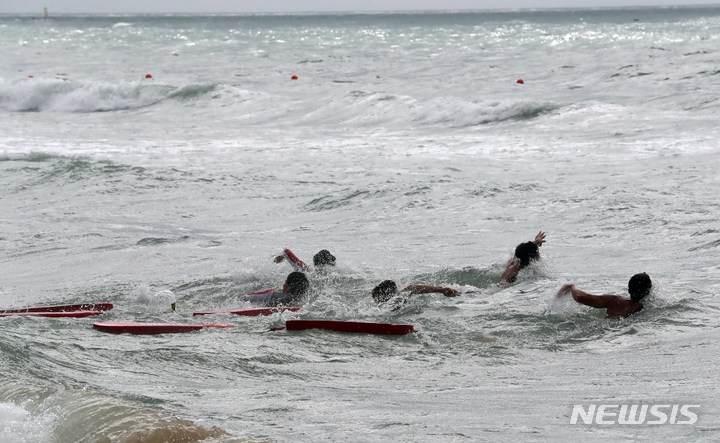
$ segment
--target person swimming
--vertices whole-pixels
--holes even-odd
[[[254,293],[247,294],[240,297],[240,301],[247,302],[264,306],[296,306],[302,303],[310,287],[309,281],[304,273],[297,271],[289,273],[283,285],[281,291],[272,290],[265,290]]]
[[[546,234],[541,230],[535,237],[533,241],[522,243],[517,246],[515,250],[514,255],[508,262],[505,269],[500,278],[501,282],[511,283],[515,282],[520,271],[530,265],[531,262],[534,262],[540,259],[539,249],[545,241]]]
[[[326,268],[330,267],[334,267],[336,264],[336,257],[330,253],[327,249],[323,249],[317,253],[313,256],[313,263],[317,271],[328,269]]]
[[[606,309],[606,314],[605,318],[625,318],[643,310],[643,304],[639,302],[645,297],[650,294],[652,287],[652,282],[648,274],[644,272],[633,275],[628,282],[628,293],[631,295],[629,300],[620,296],[612,295],[595,295],[587,293],[579,289],[573,284],[569,284],[563,285],[556,295],[561,298],[565,293],[570,292],[576,302],[595,308],[602,309]]]
[[[411,295],[418,294],[439,293],[444,295],[447,297],[453,297],[461,295],[457,290],[447,287],[423,284],[412,284],[399,291],[396,283],[391,280],[385,280],[379,284],[372,290],[371,294],[376,303],[381,304],[386,303],[398,295],[408,297]]]
[[[275,263],[282,263],[286,258],[296,271],[308,272],[312,271],[311,267],[309,266],[295,255],[293,251],[288,248],[285,248],[282,255],[277,256],[273,259]],[[313,255],[313,264],[315,268],[315,271],[324,271],[336,265],[336,257],[330,253],[326,248]]]

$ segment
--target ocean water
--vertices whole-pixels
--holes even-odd
[[[48,20],[0,15],[0,308],[109,300],[116,307],[99,319],[0,318],[0,442],[13,442],[557,441],[718,441],[720,428],[717,380],[719,363],[720,215],[720,8],[405,14],[250,16],[52,16]],[[193,320],[192,311],[239,307],[236,295],[280,285],[291,267],[272,260],[286,246],[308,262],[317,250],[328,249],[339,258],[336,272],[312,277],[312,293],[302,311],[250,318],[221,315]],[[573,406],[596,404],[696,405],[696,424],[633,425],[571,424]],[[655,285],[642,313],[625,320],[604,320],[603,313],[554,296],[569,281],[592,293],[624,294],[629,276],[646,271]],[[269,330],[294,317],[414,324],[417,333],[401,337]],[[185,334],[152,336],[108,335],[91,328],[94,321],[196,322],[200,319],[237,326]],[[456,298],[420,294],[396,311],[373,305],[368,292],[384,279],[448,285],[464,293]],[[548,233],[541,263],[524,272],[513,286],[496,283],[516,244],[532,239],[540,229]],[[168,300],[177,300],[177,312],[169,312]]]

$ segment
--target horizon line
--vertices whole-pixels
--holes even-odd
[[[713,4],[671,5],[640,5],[618,6],[578,6],[556,7],[508,8],[436,9],[408,9],[386,10],[347,10],[320,11],[308,10],[286,11],[256,11],[238,12],[216,11],[192,12],[186,11],[164,12],[160,11],[150,12],[129,11],[125,12],[83,12],[77,11],[53,13],[48,10],[46,16],[44,11],[36,12],[0,12],[0,17],[40,17],[45,18],[79,16],[105,16],[109,17],[116,16],[279,16],[294,15],[311,16],[334,15],[400,15],[486,13],[542,12],[599,11],[625,10],[623,11],[637,10],[698,9],[700,8],[720,9],[720,3]]]

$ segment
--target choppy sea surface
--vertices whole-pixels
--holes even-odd
[[[115,310],[87,319],[0,317],[0,442],[15,442],[558,441],[716,441],[720,436],[718,392],[720,288],[720,8],[263,16],[0,16],[0,308],[98,301],[114,302]],[[272,261],[287,246],[305,261],[322,248],[338,257],[338,269],[327,275],[311,275],[312,294],[301,311],[262,317],[214,316],[201,321],[232,324],[235,328],[153,336],[109,335],[91,328],[95,321],[198,322],[192,311],[241,307],[236,295],[280,285],[291,267]],[[698,405],[696,424],[633,425],[571,424],[573,405]],[[592,293],[625,295],[628,277],[643,270],[653,278],[654,290],[642,312],[626,320],[604,320],[604,313],[554,296],[569,281]],[[295,317],[413,324],[418,333],[397,337],[310,331],[270,331]],[[415,295],[399,311],[373,305],[370,289],[384,279],[451,286],[463,296]],[[541,260],[510,286],[496,284],[516,244],[532,239],[540,229],[548,233]]]

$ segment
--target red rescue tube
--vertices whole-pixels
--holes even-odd
[[[286,320],[285,329],[289,331],[297,331],[311,329],[320,329],[341,332],[378,334],[395,335],[403,335],[415,332],[413,325],[405,324],[396,324],[378,323],[349,321],[329,320]]]
[[[44,317],[51,317],[58,318],[62,317],[69,318],[80,318],[98,315],[105,313],[101,311],[73,311],[65,312],[61,311],[57,312],[52,311],[48,312],[20,312],[4,313],[0,313],[0,317],[19,316],[31,316],[35,317],[39,316]]]
[[[152,335],[170,333],[184,333],[191,332],[206,328],[233,328],[233,325],[215,324],[167,324],[163,323],[115,322],[99,322],[93,324],[93,328],[103,332],[118,334],[127,333],[137,335]]]
[[[59,312],[82,311],[105,311],[113,309],[114,305],[111,303],[103,302],[99,303],[69,304],[65,305],[39,306],[16,308],[0,310],[0,314],[5,313],[17,313],[40,312]]]
[[[238,295],[238,297],[241,297],[249,295],[255,295],[264,294],[272,292],[276,292],[276,289],[270,288],[266,289],[260,290],[257,291],[253,291],[245,294]]]
[[[260,307],[260,308],[229,310],[204,311],[194,312],[192,316],[219,314],[230,314],[242,316],[267,316],[279,312],[289,311],[293,312],[302,309],[301,307]]]

